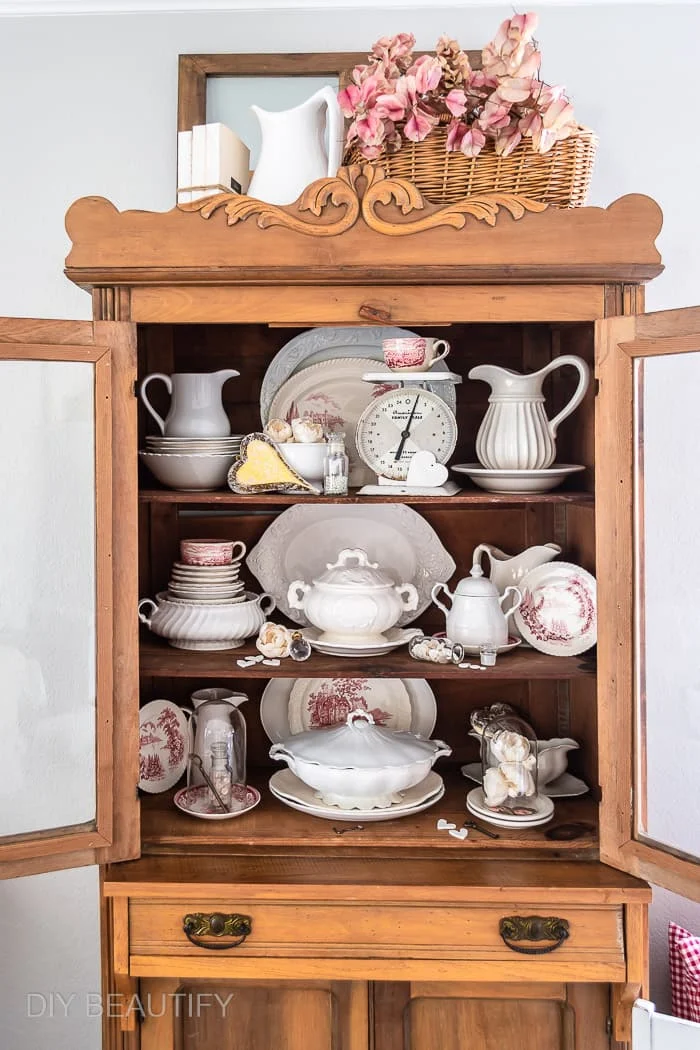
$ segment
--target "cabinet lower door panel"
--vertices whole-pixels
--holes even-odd
[[[606,1025],[609,1012],[609,985],[431,984],[375,984],[373,988],[375,1050],[502,1050],[511,1046],[518,1050],[610,1050]]]
[[[369,1050],[368,1022],[369,1012],[368,985],[362,982],[219,982],[164,979],[149,979],[140,981],[140,1001],[145,1015],[141,1029],[141,1050]]]

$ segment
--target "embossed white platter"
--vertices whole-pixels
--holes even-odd
[[[403,729],[403,715],[399,713],[403,705],[404,690],[408,697],[410,709],[409,731],[428,740],[434,729],[437,713],[435,697],[427,679],[371,679],[358,677],[357,679],[343,679],[345,683],[357,683],[349,688],[360,697],[358,706],[362,706],[361,696],[366,696],[368,705],[387,711],[391,717],[385,724],[392,729]],[[261,721],[265,732],[272,743],[282,742],[300,730],[296,726],[309,720],[303,728],[313,728],[308,710],[304,713],[292,710],[299,702],[299,697],[308,696],[315,690],[311,683],[341,681],[334,680],[274,678],[270,680],[262,695],[260,710]],[[340,717],[343,704],[337,704],[338,723],[345,719]],[[293,702],[291,695],[295,687],[298,691]],[[390,724],[395,716],[397,725]],[[327,709],[324,717],[329,718]]]
[[[397,583],[411,582],[418,592],[419,600],[416,610],[402,614],[396,626],[404,626],[420,616],[431,603],[431,591],[435,582],[447,582],[456,570],[455,563],[428,522],[410,507],[402,504],[364,505],[328,505],[298,504],[287,509],[275,518],[246,559],[246,564],[266,592],[274,596],[280,613],[305,627],[308,622],[302,610],[290,609],[287,597],[289,585],[293,580],[302,579],[309,583],[324,572],[328,564],[335,562],[340,551],[346,548],[361,548],[385,571],[394,575]]]
[[[358,326],[354,327],[327,327],[313,328],[300,334],[292,339],[281,348],[270,363],[263,379],[260,397],[262,424],[266,423],[271,416],[270,407],[277,392],[285,381],[295,374],[312,365],[338,358],[356,358],[366,361],[383,362],[382,343],[384,339],[407,337],[415,337],[416,333],[399,327]],[[456,406],[456,393],[452,384],[441,384],[445,388],[443,396],[454,412]],[[447,365],[441,360],[431,369],[431,373],[448,372]]]
[[[310,365],[291,377],[280,387],[270,406],[270,417],[283,419],[290,423],[294,418],[309,416],[323,427],[326,433],[336,430],[345,433],[345,445],[349,460],[349,485],[360,486],[373,479],[373,474],[360,457],[355,440],[357,422],[369,403],[395,385],[374,386],[362,381],[362,375],[366,366],[364,361],[356,358],[339,358]]]
[[[441,777],[432,770],[422,782],[402,793],[402,801],[383,809],[359,810],[345,810],[325,804],[315,797],[314,789],[305,784],[289,770],[279,770],[270,778],[269,785],[271,793],[282,802],[294,809],[312,816],[338,821],[350,821],[354,823],[363,823],[384,821],[413,815],[421,812],[438,802],[444,794],[445,788]]]
[[[569,656],[579,655],[597,643],[596,579],[579,565],[563,562],[556,562],[538,567],[526,574],[519,585],[523,596],[522,602],[513,615],[523,638],[534,648],[548,655]]]

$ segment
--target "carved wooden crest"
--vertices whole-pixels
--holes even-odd
[[[232,193],[223,193],[179,206],[182,211],[199,212],[206,220],[221,208],[225,211],[230,226],[257,215],[257,226],[262,229],[279,226],[315,237],[336,236],[351,228],[360,217],[370,229],[388,236],[405,236],[443,226],[463,229],[468,216],[491,226],[495,225],[500,210],[505,208],[516,221],[527,212],[542,212],[549,206],[526,197],[495,192],[474,196],[440,207],[429,206],[429,213],[414,215],[426,211],[426,203],[417,187],[408,180],[386,177],[382,169],[368,164],[340,168],[336,177],[317,181],[309,185],[295,205],[280,206]],[[412,217],[406,222],[387,221],[377,211],[377,206],[397,205],[402,215]],[[324,223],[324,213],[330,207],[343,209],[339,217],[331,216]]]

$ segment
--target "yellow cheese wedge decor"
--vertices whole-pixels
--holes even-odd
[[[247,494],[273,491],[284,492],[302,489],[319,495],[319,489],[305,480],[287,465],[276,445],[265,433],[251,433],[244,438],[241,445],[240,456],[232,465],[228,474],[228,484],[233,491],[240,494]]]

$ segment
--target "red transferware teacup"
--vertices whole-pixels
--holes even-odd
[[[416,336],[385,339],[382,343],[384,360],[388,368],[394,371],[409,371],[424,372],[429,370],[436,362],[445,358],[451,349],[447,340]]]
[[[246,545],[241,541],[228,541],[212,539],[187,539],[180,542],[181,561],[186,564],[204,566],[229,565],[235,560],[240,560],[246,552]]]

